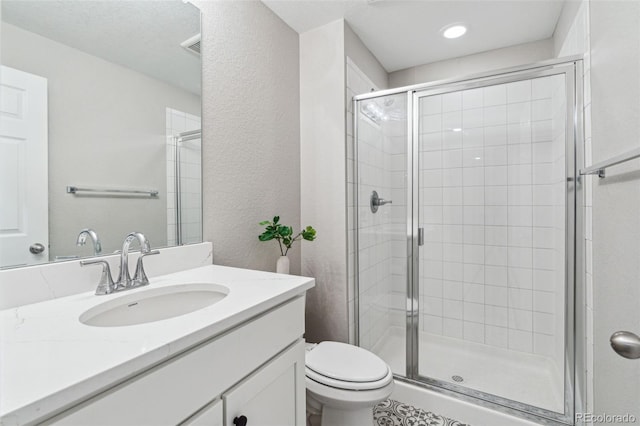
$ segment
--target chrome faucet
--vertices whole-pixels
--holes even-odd
[[[100,239],[96,231],[90,228],[86,228],[81,230],[77,237],[76,246],[84,246],[87,240],[87,236],[89,236],[93,244],[94,250],[94,255],[98,255],[101,254],[102,250]]]
[[[149,281],[144,269],[143,260],[144,256],[159,254],[158,250],[151,251],[149,242],[143,234],[139,232],[131,232],[125,237],[120,255],[120,269],[117,281],[113,282],[109,264],[106,260],[89,260],[80,262],[81,266],[99,264],[103,266],[102,275],[95,294],[100,295],[108,294],[148,285]],[[140,243],[141,252],[139,256],[133,278],[130,277],[128,261],[129,250],[131,243],[136,240]]]
[[[120,270],[116,286],[121,287],[125,289],[148,285],[149,282],[143,267],[143,258],[148,255],[159,254],[159,251],[151,251],[149,242],[143,234],[139,232],[131,232],[125,237],[122,248],[120,262]],[[136,268],[133,279],[130,276],[128,264],[128,259],[129,247],[134,240],[137,240],[140,246],[140,256],[137,262]]]

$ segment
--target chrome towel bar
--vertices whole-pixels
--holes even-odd
[[[580,175],[588,175],[597,174],[601,178],[605,178],[605,169],[612,166],[628,161],[638,158],[640,158],[640,148],[638,148],[623,154],[616,156],[604,161],[598,163],[586,168],[580,170]]]
[[[71,186],[66,186],[66,192],[70,194],[78,194],[82,192],[89,192],[98,194],[118,196],[141,196],[157,197],[159,193],[159,190],[125,189],[102,188],[92,187],[94,188]]]

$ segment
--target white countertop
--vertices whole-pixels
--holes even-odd
[[[80,401],[129,377],[192,346],[239,324],[313,287],[315,281],[310,278],[212,265],[152,278],[150,286],[105,296],[97,296],[90,292],[0,311],[0,425],[18,425],[45,418],[49,414]],[[212,283],[224,285],[230,289],[228,296],[213,305],[191,313],[161,321],[122,327],[93,327],[82,324],[77,318],[88,309],[111,299],[156,287],[190,283]]]

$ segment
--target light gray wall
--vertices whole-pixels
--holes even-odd
[[[385,89],[389,87],[389,76],[387,72],[377,59],[364,44],[347,23],[345,21],[344,30],[345,54],[363,71],[372,82],[377,85],[379,89]]]
[[[334,340],[346,342],[348,338],[346,250],[346,190],[345,109],[345,81],[344,20],[338,20],[300,35],[300,110],[301,216],[304,223],[312,224],[318,231],[318,241],[303,247],[302,274],[316,277],[316,287],[308,292],[306,315],[307,323],[307,339],[311,341]]]
[[[609,339],[612,333],[619,330],[628,330],[640,335],[640,159],[608,169],[606,180],[594,178],[593,199],[593,231],[594,381],[595,413],[620,414],[628,413],[640,418],[640,362],[627,360],[614,353],[609,346]],[[593,162],[597,163],[640,146],[640,47],[640,2],[591,1],[591,46],[592,140]]]
[[[257,237],[263,229],[257,223],[279,214],[283,223],[300,228],[299,72],[298,35],[259,1],[199,1],[196,5],[202,9],[203,107],[203,216],[204,240],[213,242],[214,264],[273,271],[280,252],[275,242],[260,242]],[[299,275],[301,246],[315,244],[299,241],[290,252],[291,272]],[[318,238],[328,238],[320,232]],[[311,221],[303,225],[317,225]]]
[[[406,69],[393,72],[389,74],[389,87],[399,87],[427,82],[464,76],[476,73],[532,63],[553,58],[553,39],[548,39],[539,41],[493,50],[442,61],[435,62]]]
[[[105,253],[119,249],[126,234],[134,230],[144,232],[154,247],[166,245],[166,200],[161,196],[157,199],[141,199],[73,196],[65,193],[66,185],[84,186],[157,188],[163,195],[166,189],[165,108],[169,106],[196,115],[200,115],[200,97],[128,69],[2,22],[2,63],[7,66],[48,78],[49,136],[49,223],[51,256],[77,254],[88,255],[92,253],[92,247],[77,248],[75,242],[76,234],[84,227],[94,228],[100,235]]]
[[[575,20],[583,0],[567,0],[563,2],[563,7],[552,38],[553,42],[553,56],[558,57],[563,49],[566,45],[570,30],[575,24]]]

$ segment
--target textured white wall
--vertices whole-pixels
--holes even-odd
[[[164,196],[153,199],[140,199],[105,197],[76,197],[66,193],[66,185],[86,185],[122,187],[154,188],[166,194],[166,143],[165,134],[167,105],[199,116],[200,110],[200,97],[147,76],[3,22],[2,27],[2,64],[48,78],[49,130],[49,223],[51,256],[79,254],[85,256],[92,253],[90,244],[79,248],[75,245],[76,234],[84,227],[94,228],[101,237],[104,252],[111,252],[121,247],[123,237],[133,230],[144,231],[153,247],[166,246],[166,200]]]
[[[640,362],[626,360],[612,351],[609,345],[610,334],[618,330],[628,330],[640,335],[640,217],[640,159],[608,169],[606,179],[593,178],[593,278],[594,390],[595,403],[593,411],[599,413],[631,414],[640,419]],[[590,19],[592,112],[591,116],[593,161],[596,163],[638,147],[640,138],[640,37],[638,31],[640,24],[640,2],[615,2],[590,1]]]
[[[213,255],[215,264],[274,271],[279,251],[275,242],[261,243],[257,237],[262,230],[257,223],[279,214],[283,223],[300,228],[299,72],[298,35],[260,2],[200,1],[196,5],[203,11],[202,27],[203,41],[203,216],[204,240],[213,242]],[[300,242],[290,253],[291,273],[300,273]]]
[[[544,60],[553,58],[553,39],[548,39],[484,52],[477,54],[431,63],[389,73],[389,87],[396,87],[464,76],[476,73],[538,62]]]

